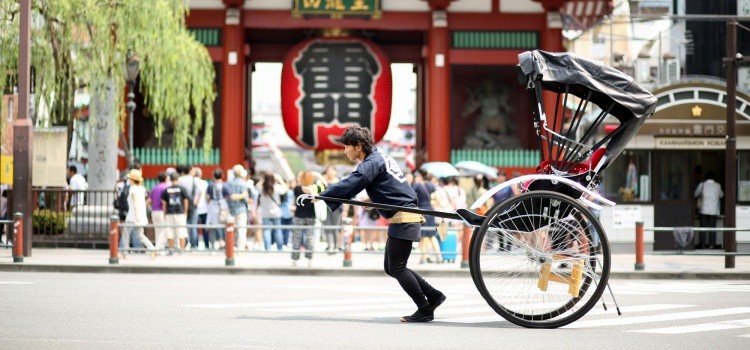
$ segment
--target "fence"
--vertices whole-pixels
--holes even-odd
[[[34,235],[32,240],[36,244],[62,246],[89,246],[106,245],[109,225],[109,217],[116,214],[113,204],[115,197],[115,190],[94,190],[76,191],[60,189],[53,189],[33,188],[32,193],[32,227],[30,233]]]
[[[167,164],[188,164],[217,165],[220,163],[220,151],[216,148],[208,150],[200,149],[194,149],[178,150],[170,148],[134,148],[134,156],[140,160],[141,164],[148,165],[154,164],[158,165]]]
[[[193,228],[207,230],[214,229],[222,229],[226,231],[226,244],[224,249],[204,249],[211,252],[224,251],[226,256],[226,266],[234,266],[235,234],[237,229],[247,229],[248,233],[254,230],[268,229],[311,230],[328,230],[347,231],[348,233],[343,235],[343,267],[352,267],[352,246],[354,242],[355,232],[364,230],[387,231],[388,226],[367,226],[333,225],[236,225],[231,222],[215,225],[199,224],[173,225],[165,224],[155,224],[139,225],[132,223],[120,223],[115,216],[110,218],[109,235],[109,264],[118,264],[120,254],[126,251],[149,251],[155,256],[157,249],[149,250],[141,248],[120,247],[120,237],[123,229],[134,228],[154,229],[163,228]],[[453,260],[460,255],[461,268],[468,268],[468,245],[471,235],[471,231],[464,227],[464,237],[462,250],[434,252],[427,255],[452,254]],[[253,251],[253,253],[280,253],[284,254],[310,252],[305,250],[272,250]],[[436,230],[438,227],[422,227],[422,230]],[[383,254],[383,252],[365,252],[358,254]],[[164,250],[171,252],[178,249],[168,247]],[[461,228],[453,228],[452,231],[461,230]]]
[[[635,260],[634,270],[645,270],[645,265],[644,261],[645,249],[644,231],[659,232],[673,232],[677,227],[659,227],[645,228],[642,222],[636,222],[635,233]],[[725,252],[719,253],[714,252],[710,253],[685,252],[681,250],[670,254],[689,255],[697,255],[708,256],[712,255],[725,257],[725,268],[735,268],[735,256],[750,255],[750,253],[740,253],[736,252],[736,245],[730,249],[730,247],[725,245]],[[720,231],[729,232],[750,232],[750,228],[720,228],[698,227],[688,227],[694,232],[716,232]],[[666,253],[660,253],[663,255]]]
[[[509,150],[464,149],[453,149],[451,152],[451,163],[456,163],[465,160],[472,160],[481,162],[489,166],[508,167],[536,167],[540,162],[540,153],[536,150],[525,150],[521,149]]]

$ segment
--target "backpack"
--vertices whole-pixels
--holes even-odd
[[[118,210],[118,214],[121,220],[125,220],[127,213],[129,209],[127,198],[129,194],[130,184],[125,184],[117,195],[117,196],[113,203],[114,209]]]

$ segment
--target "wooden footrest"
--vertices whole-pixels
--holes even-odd
[[[571,274],[569,275],[563,275],[553,274],[551,271],[551,262],[546,262],[542,264],[538,281],[538,288],[543,291],[546,291],[550,280],[551,281],[569,285],[568,293],[574,297],[578,297],[582,281],[583,271],[583,260],[579,259],[575,259],[573,264]]]

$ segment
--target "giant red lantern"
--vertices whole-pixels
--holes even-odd
[[[334,140],[350,125],[360,125],[371,130],[376,142],[383,138],[388,128],[390,119],[392,92],[392,82],[389,58],[374,43],[363,39],[347,37],[325,37],[306,40],[294,46],[286,56],[283,63],[281,82],[281,110],[286,132],[296,143],[305,148],[319,150],[344,148]]]

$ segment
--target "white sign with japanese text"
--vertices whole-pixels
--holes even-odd
[[[613,207],[612,227],[618,229],[622,229],[635,228],[635,222],[642,221],[641,206],[631,205],[617,205]]]

